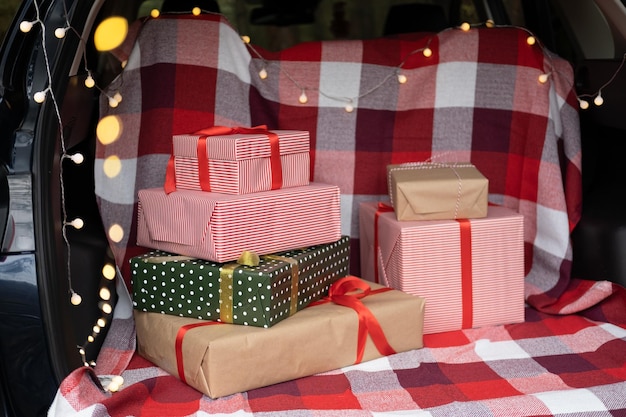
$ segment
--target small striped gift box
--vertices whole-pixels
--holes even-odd
[[[134,309],[145,311],[259,327],[270,327],[326,295],[331,284],[348,273],[349,261],[349,237],[345,236],[332,244],[318,245],[259,257],[259,265],[246,265],[235,263],[219,263],[184,257],[161,251],[151,251],[146,254],[130,259]]]
[[[173,136],[173,149],[176,189],[200,190],[230,194],[245,194],[281,188],[308,185],[310,176],[310,148],[309,133],[305,131],[285,130],[266,131],[267,133],[251,133],[262,129],[242,129],[250,133],[219,134],[221,126],[216,128],[216,135],[210,135],[212,128],[205,130],[208,135],[202,133],[179,135]]]
[[[231,195],[202,191],[180,190],[167,194],[162,188],[144,189],[139,191],[137,238],[137,245],[145,247],[217,262],[230,262],[237,259],[243,251],[251,251],[261,255],[337,241],[341,236],[340,194],[338,186],[311,182],[310,185],[273,190],[243,195]]]
[[[360,233],[361,273],[364,279],[384,284],[396,289],[425,298],[427,305],[424,323],[424,333],[432,333],[524,321],[524,232],[523,215],[503,207],[489,205],[487,217],[475,219],[447,220],[398,221],[394,212],[387,205],[370,202],[360,204]]]

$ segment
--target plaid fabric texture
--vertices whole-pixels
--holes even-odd
[[[124,100],[112,109],[103,95],[102,116],[115,116],[122,126],[120,138],[108,145],[97,145],[96,188],[105,229],[117,223],[125,234],[111,243],[123,282],[129,284],[128,259],[147,250],[136,245],[137,190],[162,186],[174,134],[186,134],[212,125],[241,126],[267,125],[271,129],[308,130],[311,135],[311,180],[340,185],[343,234],[352,236],[352,274],[358,275],[358,203],[387,199],[386,164],[429,160],[471,162],[490,180],[490,202],[514,209],[525,216],[527,323],[427,335],[425,348],[212,401],[133,353],[134,330],[129,307],[118,302],[115,319],[95,370],[100,377],[121,373],[126,380],[122,391],[112,394],[100,391],[92,379],[93,370],[81,367],[64,380],[49,415],[121,416],[134,415],[199,415],[220,414],[274,416],[470,415],[477,416],[626,415],[626,295],[624,289],[610,283],[573,279],[570,275],[572,252],[569,235],[581,214],[581,160],[576,97],[570,64],[525,41],[529,33],[515,28],[475,28],[465,32],[454,28],[435,35],[414,35],[364,41],[309,42],[274,54],[257,49],[264,59],[257,57],[227,22],[217,15],[162,17],[144,23],[122,74],[104,92],[110,96],[119,90]],[[111,179],[102,172],[111,155],[121,159],[121,172]],[[399,84],[396,74],[399,65],[408,82]],[[538,83],[539,74],[550,73],[548,83]],[[434,53],[429,59],[420,52],[427,45]],[[304,105],[297,100],[304,91],[309,99]],[[264,68],[269,76],[262,80],[258,74]],[[347,103],[354,107],[352,113],[343,110]]]

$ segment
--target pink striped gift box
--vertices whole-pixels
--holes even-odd
[[[277,142],[273,145],[268,134],[258,133],[250,133],[260,129],[250,128],[248,133],[206,135],[202,133],[179,135],[173,136],[173,151],[176,189],[180,189],[209,191],[230,194],[246,194],[274,189],[308,185],[310,176],[310,150],[309,133],[305,131],[285,130],[275,130],[267,133],[276,135]],[[205,144],[204,149],[199,147],[200,140]],[[205,131],[210,134],[212,128]],[[276,179],[277,173],[280,178]]]
[[[253,251],[261,255],[334,242],[341,238],[340,215],[340,194],[337,186],[311,182],[309,185],[242,195],[231,195],[202,191],[180,190],[169,193],[160,188],[139,190],[137,245],[216,262],[229,262],[237,259],[243,251]]]
[[[398,221],[392,209],[388,206],[373,202],[360,204],[360,228],[361,274],[364,279],[385,284],[395,289],[426,298],[427,303],[424,324],[425,334],[524,321],[524,266],[523,215],[503,207],[489,205],[487,217],[475,219],[447,220]]]

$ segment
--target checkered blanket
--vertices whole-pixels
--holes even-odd
[[[111,240],[123,283],[129,285],[128,259],[146,250],[135,245],[137,190],[162,186],[174,134],[190,133],[212,125],[239,126],[267,125],[271,129],[308,130],[311,134],[311,179],[341,186],[342,234],[352,235],[352,273],[358,275],[358,203],[387,198],[385,171],[387,164],[430,160],[472,162],[490,181],[490,202],[511,208],[525,215],[527,323],[431,335],[426,338],[426,348],[218,400],[209,400],[134,354],[134,328],[129,308],[120,302],[96,369],[79,368],[64,381],[50,413],[56,416],[82,409],[82,415],[197,415],[228,413],[243,415],[376,415],[388,413],[419,415],[567,415],[577,412],[626,411],[626,381],[626,293],[613,283],[578,280],[570,276],[572,253],[569,237],[581,214],[581,160],[576,97],[570,65],[539,46],[527,44],[528,32],[514,28],[474,28],[467,32],[455,28],[435,35],[418,34],[364,41],[311,42],[273,54],[244,43],[230,25],[217,15],[164,17],[145,22],[129,53],[124,71],[103,93],[102,117],[114,116],[121,122],[120,135],[111,144],[97,144],[96,189],[105,228],[119,225],[122,235]],[[101,392],[92,378],[94,372],[103,377],[122,373],[126,382],[122,391],[112,395]],[[106,101],[118,91],[123,95],[120,105],[111,109]],[[119,175],[109,178],[102,168],[120,166]],[[549,75],[546,84],[537,80],[541,74]],[[306,103],[298,101],[304,92]]]

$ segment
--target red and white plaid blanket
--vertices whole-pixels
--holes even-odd
[[[311,134],[312,180],[341,186],[342,233],[352,236],[352,273],[358,275],[358,203],[386,198],[386,164],[429,160],[472,162],[490,181],[490,202],[517,210],[525,216],[527,323],[428,335],[426,348],[217,400],[210,400],[134,354],[134,327],[129,303],[120,302],[96,369],[79,368],[63,382],[49,415],[123,416],[132,415],[205,415],[209,414],[330,416],[335,415],[507,415],[619,415],[626,412],[626,290],[613,284],[571,278],[572,250],[569,237],[581,214],[581,161],[577,106],[570,64],[526,41],[529,33],[516,28],[474,28],[467,32],[455,28],[435,35],[420,34],[364,41],[310,42],[276,53],[250,48],[219,15],[163,17],[144,23],[121,74],[104,93],[121,93],[124,101],[110,109],[104,96],[101,116],[117,115],[122,125],[120,138],[108,145],[98,144],[95,177],[104,226],[120,225],[125,234],[119,242],[110,241],[120,269],[120,286],[129,284],[128,259],[147,250],[136,246],[136,205],[138,189],[162,186],[174,134],[190,133],[212,125],[241,126],[267,125],[271,129],[308,130]],[[122,374],[126,382],[119,393],[103,393],[92,378],[94,372],[101,376]],[[111,179],[101,169],[111,155],[121,159],[121,173]],[[549,74],[548,83],[537,82],[540,74]],[[407,83],[398,83],[397,73],[407,76]],[[303,91],[309,100],[303,104],[298,101]],[[426,46],[434,53],[428,58],[422,52]],[[267,71],[267,78],[258,77],[261,70]]]

